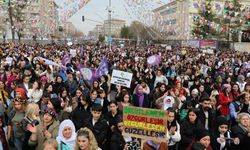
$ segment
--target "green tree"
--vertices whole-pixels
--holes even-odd
[[[194,24],[194,27],[192,31],[194,37],[198,38],[199,39],[211,39],[215,37],[216,35],[216,29],[211,26],[211,22],[217,21],[216,20],[216,16],[214,12],[212,10],[212,0],[205,0],[205,2],[201,4],[199,8],[198,9],[198,16],[194,16],[193,20]]]
[[[233,41],[238,41],[238,38],[239,34],[241,31],[245,20],[244,15],[244,7],[240,4],[239,0],[233,0],[231,1],[226,1],[224,5],[224,15],[222,18],[221,24],[225,27],[227,27],[227,32],[223,32],[225,33],[228,41],[232,40]]]
[[[102,42],[105,40],[105,36],[101,34],[100,34],[98,38],[99,41]]]
[[[120,33],[120,37],[123,38],[129,38],[129,27],[125,26],[123,27],[122,28]]]

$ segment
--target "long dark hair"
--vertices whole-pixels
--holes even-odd
[[[167,110],[169,115],[169,113],[174,113],[174,120],[170,123],[169,121],[167,127],[169,129],[172,127],[176,126],[177,127],[177,115],[175,111],[176,110],[171,109],[173,108],[168,108]],[[177,130],[177,128],[175,129]]]
[[[190,123],[189,114],[191,112],[195,113],[197,117],[195,121],[195,124],[197,124],[198,120],[198,115],[199,109],[195,108],[190,108],[188,111],[186,118]]]

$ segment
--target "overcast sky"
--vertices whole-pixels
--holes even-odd
[[[92,0],[78,12],[73,16],[69,19],[75,26],[86,34],[90,31],[96,26],[94,25],[101,24],[104,20],[108,19],[108,11],[106,10],[109,3],[109,0]],[[127,6],[125,0],[112,0],[112,10],[113,8],[112,18],[123,19],[121,20],[126,20],[127,25],[129,25],[132,21],[138,19],[134,16],[136,15],[129,15],[125,9],[124,5],[125,6]],[[153,0],[157,2],[161,2],[161,5],[168,2],[170,0]],[[86,19],[84,20],[86,21],[82,22],[82,16],[84,15]],[[155,7],[159,7],[159,3],[157,4],[156,2]],[[95,20],[93,21],[89,21],[88,19]]]

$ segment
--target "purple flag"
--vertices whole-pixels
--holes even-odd
[[[155,66],[160,64],[161,60],[161,56],[159,55],[153,55],[147,58],[147,63],[151,66]]]
[[[108,63],[106,58],[103,58],[103,59],[100,63],[96,73],[97,73],[97,77],[101,77],[103,75],[108,73]]]
[[[83,57],[84,55],[84,50],[82,46],[80,49],[80,57]]]
[[[77,66],[77,70],[80,71],[80,69],[84,67],[84,65],[82,64],[78,64]]]
[[[70,62],[71,58],[69,55],[65,55],[61,61],[62,64],[65,65]]]

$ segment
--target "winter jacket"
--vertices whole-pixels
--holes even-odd
[[[220,113],[225,116],[227,116],[231,113],[230,112],[229,106],[232,101],[233,101],[233,97],[231,93],[230,92],[229,97],[222,92],[219,94],[218,103],[218,104],[222,106],[220,109]]]
[[[36,150],[43,150],[43,145],[46,140],[47,140],[45,136],[44,135],[43,130],[44,132],[43,127],[44,129],[43,124],[44,123],[40,123],[37,128],[38,128],[37,131],[37,141],[31,141],[30,139],[28,143],[30,143],[28,144],[32,146],[37,145],[36,148]],[[53,121],[53,122],[49,127],[48,129],[47,129],[50,134],[51,132],[51,138],[56,139],[56,138],[58,134],[59,126],[59,122],[57,121]]]
[[[86,127],[86,123],[88,119],[89,120],[91,117],[90,107],[89,107],[86,109],[85,109],[79,105],[73,110],[72,115],[72,120],[76,128],[76,131],[80,129],[81,128]],[[80,116],[82,117],[79,117]]]
[[[148,98],[148,95],[144,94],[144,99],[142,107],[145,108],[149,108],[150,104],[150,102]],[[139,97],[135,94],[133,94],[133,96],[132,101],[134,106],[139,107]]]
[[[181,140],[179,145],[179,149],[181,150],[185,150],[192,142],[192,140],[193,140],[195,136],[195,132],[194,132],[196,128],[202,128],[203,126],[199,120],[194,124],[191,123],[188,118],[185,118],[181,124],[180,128]]]
[[[93,133],[95,137],[99,147],[102,148],[105,144],[107,140],[108,126],[106,119],[105,119],[101,117],[93,126],[92,120],[93,122],[92,117],[87,120],[86,121],[86,127],[90,129]]]
[[[115,131],[112,136],[111,138],[110,149],[115,150],[124,150],[124,147],[126,143],[121,133],[119,132],[121,131],[116,130]]]
[[[239,125],[239,124],[235,126],[232,129],[233,136],[234,138],[238,137],[240,140],[240,144],[233,147],[233,150],[249,150],[250,146],[250,136],[249,138],[248,133],[243,130]]]

